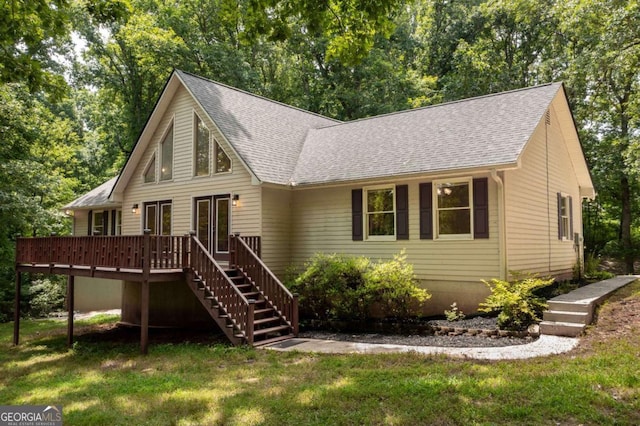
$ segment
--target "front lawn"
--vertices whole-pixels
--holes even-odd
[[[253,424],[265,425],[394,424],[527,424],[569,425],[609,424],[632,425],[640,423],[640,284],[636,282],[620,291],[601,311],[599,323],[576,351],[564,355],[525,361],[490,362],[419,356],[414,354],[382,355],[319,355],[299,353],[284,353],[199,343],[151,343],[149,356],[140,356],[136,335],[130,340],[114,339],[108,330],[114,317],[102,317],[76,322],[78,342],[72,350],[66,350],[66,323],[58,321],[22,321],[20,347],[11,347],[12,324],[0,324],[0,405],[62,404],[65,423],[69,425],[176,425]],[[625,313],[624,322],[616,323],[620,311]]]

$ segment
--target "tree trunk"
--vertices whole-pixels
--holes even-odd
[[[631,222],[632,218],[631,209],[631,191],[628,178],[625,175],[621,180],[621,196],[622,208],[620,228],[621,234],[621,240],[624,251],[625,273],[630,274],[634,274],[634,263],[633,246],[631,236]]]

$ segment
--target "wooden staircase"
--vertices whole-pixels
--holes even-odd
[[[273,279],[277,280],[245,242],[235,235],[235,246],[242,244],[239,249],[243,254],[243,259],[252,258],[251,265],[239,266],[237,260],[224,270],[213,258],[196,238],[192,235],[191,248],[191,267],[186,270],[187,283],[198,299],[219,327],[234,345],[246,344],[258,346],[292,338],[297,335],[297,298],[290,294],[279,281],[273,287]],[[290,296],[291,303],[287,303],[288,296],[283,299],[283,292]],[[249,270],[254,270],[254,276],[250,275]]]

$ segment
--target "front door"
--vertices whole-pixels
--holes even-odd
[[[217,260],[228,260],[229,256],[230,209],[231,204],[229,195],[199,197],[195,199],[195,222],[196,236],[201,242]]]

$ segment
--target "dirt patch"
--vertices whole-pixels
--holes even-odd
[[[592,326],[589,327],[585,335],[580,341],[579,350],[589,350],[596,344],[600,344],[608,339],[612,339],[630,337],[638,334],[640,330],[640,279],[615,292],[598,310]]]
[[[74,333],[76,336],[74,340],[81,343],[85,343],[128,344],[139,344],[140,340],[140,328],[115,324],[103,324],[101,325],[94,325],[80,328]],[[215,330],[207,329],[185,329],[173,328],[169,329],[153,328],[149,328],[149,344],[178,344],[183,343],[206,344],[229,344],[227,339],[222,333]]]

